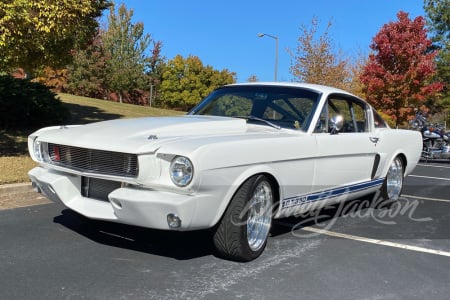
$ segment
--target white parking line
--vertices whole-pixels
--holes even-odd
[[[408,177],[412,177],[423,178],[432,179],[441,180],[450,181],[450,178],[434,177],[427,176],[413,175],[408,175]]]
[[[403,249],[413,251],[431,254],[450,257],[450,252],[420,247],[403,244],[387,241],[369,238],[352,235],[335,232],[324,230],[319,229],[311,227],[303,227],[302,230],[330,236],[353,240],[367,243],[385,246]]]
[[[438,165],[433,165],[421,164],[417,164],[417,166],[432,167],[441,168],[445,168],[450,169],[450,166]]]
[[[450,203],[450,200],[448,199],[431,198],[427,197],[423,197],[408,195],[402,195],[402,197],[404,197],[418,199],[433,201],[446,202]]]

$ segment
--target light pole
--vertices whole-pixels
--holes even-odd
[[[261,37],[267,36],[274,39],[275,39],[276,43],[276,47],[275,64],[274,77],[274,81],[277,81],[277,77],[278,61],[278,36],[274,36],[269,34],[264,33],[260,33],[256,36]]]

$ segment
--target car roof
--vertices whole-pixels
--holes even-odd
[[[238,83],[227,85],[228,86],[249,86],[254,85],[273,86],[292,87],[305,88],[319,92],[328,94],[333,93],[337,93],[350,95],[354,96],[354,95],[344,90],[324,85],[314,84],[309,83],[289,82],[248,82],[246,83]]]

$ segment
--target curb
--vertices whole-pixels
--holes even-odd
[[[10,209],[37,205],[50,203],[50,201],[44,196],[42,194],[36,193],[32,187],[31,182],[25,183],[19,183],[0,185],[0,210]]]
[[[28,182],[24,183],[16,183],[10,184],[0,185],[0,195],[7,194],[13,194],[25,192],[32,190],[31,182]]]

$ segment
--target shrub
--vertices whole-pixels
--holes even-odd
[[[24,79],[17,79],[10,76],[0,76],[0,127],[7,128],[19,128],[62,124],[68,118],[69,113],[55,93],[49,90],[45,85]]]

